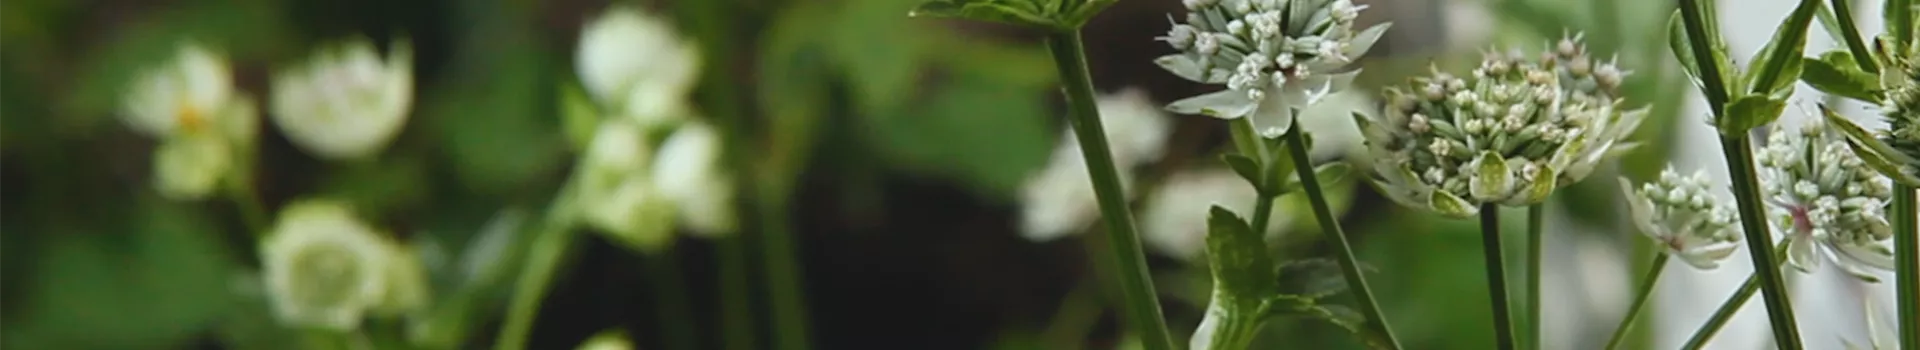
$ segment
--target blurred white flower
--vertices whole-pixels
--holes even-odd
[[[1098,216],[1097,201],[1080,147],[1071,130],[1067,130],[1059,140],[1047,166],[1027,178],[1021,188],[1022,213],[1020,226],[1023,237],[1036,242],[1050,241],[1082,230]],[[1156,161],[1163,155],[1165,141],[1171,131],[1167,115],[1149,100],[1144,91],[1129,88],[1120,92],[1101,96],[1096,102],[1123,187],[1131,194],[1132,170],[1135,166]]]
[[[215,191],[222,180],[236,174],[236,158],[252,146],[257,126],[257,113],[252,103],[234,91],[228,63],[216,54],[194,43],[180,45],[175,57],[140,74],[121,101],[122,120],[138,132],[159,139],[161,143],[156,152],[153,167],[154,186],[164,197],[176,199],[201,199]]]
[[[715,130],[705,123],[695,121],[680,125],[662,144],[652,168],[653,179],[663,195],[676,205],[679,218],[692,232],[711,236],[731,233],[735,228],[735,216],[733,206],[734,188],[729,175],[721,166],[721,140]]]
[[[634,348],[627,334],[623,331],[616,329],[603,331],[582,342],[575,350],[630,350]]]
[[[355,39],[322,47],[307,62],[278,73],[273,80],[272,119],[293,144],[318,157],[333,160],[365,158],[379,152],[403,129],[413,98],[412,55],[410,45],[403,41],[393,44],[383,62],[372,43],[363,39]]]
[[[1680,258],[1696,269],[1713,269],[1737,249],[1740,236],[1737,225],[1738,219],[1728,201],[1716,197],[1711,191],[1706,173],[1698,171],[1689,176],[1683,176],[1669,168],[1662,171],[1659,180],[1643,184],[1637,191],[1624,178],[1620,179],[1634,223],[1643,234],[1656,241],[1667,253]]]
[[[1205,249],[1209,211],[1216,205],[1226,208],[1243,217],[1251,218],[1258,195],[1247,181],[1229,170],[1218,168],[1208,168],[1178,172],[1168,177],[1145,203],[1140,216],[1142,240],[1151,249],[1167,255],[1185,259],[1197,258]],[[1293,224],[1295,218],[1288,214],[1292,201],[1276,199],[1277,203],[1274,207],[1265,233],[1270,236],[1277,234]]]
[[[577,72],[590,95],[609,111],[635,118],[644,126],[681,118],[688,108],[684,100],[694,87],[699,69],[697,48],[681,38],[667,21],[634,8],[614,7],[587,24],[580,39],[575,65]]]
[[[622,243],[640,251],[652,251],[665,248],[671,238],[674,210],[673,204],[652,180],[649,165],[653,152],[640,127],[627,119],[608,119],[601,123],[575,173],[578,188],[576,194],[584,221]]]
[[[260,254],[265,273],[265,282],[278,317],[286,324],[335,330],[349,330],[357,328],[366,313],[398,314],[424,306],[424,274],[418,261],[401,247],[355,216],[350,207],[343,203],[323,200],[308,200],[293,203],[284,208],[274,226],[260,244]]]

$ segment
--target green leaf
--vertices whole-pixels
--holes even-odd
[[[342,168],[325,178],[320,192],[329,197],[350,201],[363,214],[392,215],[396,211],[419,207],[427,203],[431,182],[426,163],[417,157],[397,156],[375,163],[341,164]]]
[[[1314,169],[1315,176],[1322,188],[1329,188],[1334,187],[1346,180],[1351,172],[1351,166],[1344,162],[1333,162],[1320,165]],[[1292,193],[1304,188],[1303,182],[1299,181],[1297,175],[1291,175],[1285,183],[1283,189],[1276,193]],[[1290,174],[1295,171],[1289,169]]]
[[[966,0],[944,1],[937,0],[923,3],[910,11],[908,17],[927,17],[964,19],[995,22],[1043,28],[1059,28],[1061,23],[1048,18],[1038,8],[1033,6],[1030,1],[1012,0]]]
[[[421,97],[421,116],[439,135],[441,155],[452,161],[456,179],[472,191],[488,194],[503,194],[554,172],[566,159],[563,155],[567,146],[551,106],[544,103],[556,82],[540,70],[549,62],[522,34],[490,39],[488,45],[473,45],[472,50],[486,50],[458,56],[469,59],[454,61],[445,81],[434,83],[445,88]]]
[[[1776,95],[1783,96],[1791,91],[1792,77],[1798,76],[1805,45],[1807,30],[1817,9],[1821,6],[1818,0],[1801,0],[1798,6],[1782,22],[1772,39],[1752,58],[1748,73],[1743,79],[1747,84],[1748,92],[1753,94]]]
[[[899,115],[871,118],[868,137],[886,159],[909,171],[958,181],[984,193],[999,196],[1012,193],[1031,171],[1045,165],[1055,132],[1045,122],[1052,117],[1044,103],[1046,86],[993,80],[970,75],[955,76],[944,86],[936,88],[927,99],[915,103],[916,108]]]
[[[1235,153],[1221,154],[1222,161],[1226,163],[1232,171],[1251,184],[1253,184],[1256,190],[1261,193],[1268,193],[1269,188],[1265,188],[1263,179],[1259,165],[1252,158],[1245,155]]]
[[[1800,79],[1816,89],[1831,94],[1868,102],[1878,102],[1880,93],[1877,78],[1872,74],[1862,71],[1848,52],[1835,50],[1825,53],[1818,59],[1802,58],[1804,69],[1801,73]]]
[[[1747,95],[1738,98],[1729,104],[1726,111],[1716,123],[1719,131],[1723,134],[1738,137],[1745,137],[1752,129],[1767,125],[1778,119],[1785,106],[1784,99],[1763,95]]]
[[[1100,12],[1118,2],[1117,0],[1091,0],[1080,3],[1069,13],[1065,14],[1066,18],[1062,20],[1070,28],[1081,28]],[[1056,3],[1064,3],[1064,1],[1056,1]]]
[[[1216,205],[1211,208],[1208,216],[1207,255],[1217,294],[1256,300],[1278,292],[1274,261],[1269,257],[1267,247],[1261,235],[1253,230],[1248,223],[1228,209]]]
[[[1280,292],[1289,295],[1297,295],[1315,299],[1329,297],[1346,291],[1349,287],[1347,283],[1341,266],[1334,260],[1326,258],[1309,258],[1307,259],[1293,260],[1281,263],[1278,269]]]
[[[1701,70],[1691,48],[1691,41],[1685,33],[1684,24],[1680,10],[1675,10],[1670,18],[1667,31],[1669,48],[1696,87],[1704,89],[1704,80]],[[1702,11],[1707,15],[1705,27],[1709,41],[1709,52],[1713,54],[1712,60],[1724,87],[1732,89],[1742,86],[1735,81],[1739,76],[1731,73],[1739,71],[1727,57],[1726,46],[1718,34],[1717,20],[1711,8]],[[1710,7],[1711,2],[1703,2],[1702,7]],[[1728,94],[1735,94],[1734,90]]]

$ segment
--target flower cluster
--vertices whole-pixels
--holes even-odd
[[[1167,35],[1158,38],[1182,53],[1157,58],[1156,63],[1180,77],[1197,82],[1227,85],[1227,90],[1174,102],[1167,109],[1180,114],[1203,114],[1231,120],[1256,114],[1255,126],[1263,136],[1277,137],[1291,126],[1293,113],[1328,93],[1343,89],[1350,84],[1358,70],[1342,72],[1353,60],[1365,54],[1390,25],[1380,24],[1357,33],[1353,29],[1358,14],[1367,5],[1355,5],[1349,0],[1185,0],[1184,5],[1189,10],[1185,23],[1175,23]]]
[[[1883,40],[1881,47],[1881,61],[1888,65],[1881,72],[1880,81],[1883,99],[1879,102],[1882,115],[1889,125],[1881,140],[1909,159],[1920,159],[1920,51],[1913,48],[1901,48]],[[1898,169],[1908,176],[1920,175],[1920,161],[1902,163]]]
[[[1712,269],[1736,250],[1740,239],[1737,217],[1728,202],[1712,194],[1706,173],[1699,171],[1685,177],[1670,168],[1662,171],[1657,181],[1645,183],[1636,190],[1625,178],[1620,179],[1634,223],[1638,229],[1659,243],[1668,253],[1699,269]]]
[[[230,68],[224,58],[200,45],[188,43],[180,46],[174,57],[140,75],[121,103],[123,120],[136,131],[162,140],[153,160],[154,187],[162,196],[175,199],[202,199],[217,190],[222,181],[238,180],[247,173],[239,165],[251,151],[255,141],[258,118],[254,103],[233,88]]]
[[[275,225],[262,241],[259,248],[267,287],[277,315],[284,323],[333,330],[351,330],[357,328],[363,317],[369,314],[400,315],[417,309],[425,304],[426,295],[424,271],[418,259],[408,251],[356,217],[350,207],[343,203],[324,200],[310,200],[289,204],[281,213]]]
[[[1077,232],[1097,218],[1096,198],[1079,143],[1070,130],[1064,131],[1046,167],[1028,177],[1022,185],[1020,196],[1022,201],[1021,230],[1023,236],[1032,241],[1048,241]],[[1158,160],[1163,153],[1165,141],[1172,129],[1164,113],[1151,102],[1143,90],[1130,89],[1099,97],[1096,106],[1106,126],[1104,131],[1111,143],[1114,158],[1124,188],[1131,188],[1131,168]]]
[[[576,170],[576,197],[582,220],[633,248],[646,251],[664,248],[677,224],[684,224],[694,233],[713,235],[730,233],[736,228],[733,210],[734,186],[721,163],[721,136],[711,126],[695,118],[687,102],[697,75],[698,53],[663,20],[631,8],[614,8],[587,24],[581,38],[577,65],[582,82],[595,102],[594,130]]]
[[[1380,120],[1360,120],[1383,192],[1400,203],[1459,218],[1478,214],[1478,204],[1526,205],[1540,202],[1554,189],[1582,180],[1602,160],[1631,149],[1633,145],[1624,141],[1645,116],[1645,110],[1625,111],[1615,93],[1625,72],[1611,63],[1599,62],[1587,56],[1577,37],[1561,40],[1553,49],[1531,60],[1517,53],[1489,53],[1470,77],[1462,78],[1437,72],[1432,77],[1415,78],[1407,89],[1388,89],[1388,103]]]
[[[272,119],[292,143],[319,157],[338,160],[364,158],[376,153],[398,134],[404,124],[412,102],[413,88],[411,49],[405,42],[394,44],[383,61],[371,43],[364,40],[352,40],[321,48],[308,63],[277,74],[273,82]]]
[[[1810,271],[1826,259],[1833,259],[1841,268],[1863,279],[1874,280],[1861,266],[1891,270],[1893,253],[1882,243],[1892,238],[1892,230],[1885,214],[1891,194],[1891,181],[1867,166],[1851,149],[1839,133],[1829,130],[1823,122],[1814,121],[1796,131],[1776,125],[1758,159],[1763,167],[1762,178],[1767,201],[1781,221],[1788,247],[1788,263],[1804,271]]]

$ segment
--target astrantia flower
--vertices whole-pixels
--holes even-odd
[[[213,192],[223,180],[238,174],[235,168],[236,161],[244,151],[251,149],[257,126],[257,111],[252,103],[233,90],[230,70],[226,61],[213,52],[191,42],[180,47],[174,57],[142,73],[128,90],[122,101],[122,118],[131,128],[161,141],[153,162],[154,187],[165,197],[177,199],[200,199]]]
[[[672,201],[653,181],[650,167],[653,151],[641,127],[626,119],[608,119],[601,123],[575,173],[577,186],[576,195],[585,222],[631,248],[643,251],[663,250],[671,239],[675,209]]]
[[[1049,241],[1081,230],[1098,216],[1097,203],[1080,146],[1070,129],[1060,138],[1047,166],[1025,180],[1020,193],[1022,205],[1021,230],[1023,236],[1034,241]],[[1130,169],[1138,165],[1153,162],[1162,156],[1165,140],[1171,131],[1166,115],[1150,101],[1142,90],[1129,89],[1118,93],[1101,96],[1096,102],[1103,121],[1123,187],[1130,189],[1132,177]]]
[[[275,225],[260,244],[260,251],[267,288],[278,316],[286,324],[335,330],[349,330],[357,328],[362,318],[369,313],[395,314],[423,306],[424,284],[418,261],[402,251],[399,246],[356,217],[345,203],[320,200],[291,203],[281,213]]]
[[[1788,263],[1803,271],[1811,271],[1826,259],[1832,259],[1844,270],[1866,280],[1876,280],[1863,267],[1891,270],[1893,265],[1893,251],[1882,243],[1892,238],[1892,230],[1885,214],[1892,191],[1889,179],[1874,171],[1856,156],[1838,133],[1830,131],[1823,122],[1814,121],[1798,130],[1775,126],[1764,149],[1757,157],[1764,169],[1762,178],[1767,200],[1776,216],[1784,222],[1780,225],[1788,245]]]
[[[293,144],[318,157],[336,160],[362,158],[376,154],[402,129],[413,100],[412,56],[409,45],[403,42],[392,45],[385,59],[381,58],[372,44],[363,38],[322,47],[308,62],[281,72],[273,79],[273,121]]]
[[[1166,36],[1158,38],[1183,53],[1161,57],[1155,62],[1180,77],[1197,82],[1227,85],[1227,90],[1176,101],[1166,108],[1180,114],[1203,114],[1225,119],[1254,116],[1255,129],[1267,137],[1278,137],[1291,126],[1293,113],[1328,93],[1344,89],[1359,71],[1344,68],[1368,51],[1390,25],[1380,24],[1357,33],[1353,29],[1355,17],[1368,5],[1356,5],[1348,0],[1189,0],[1184,3],[1189,12],[1184,23],[1175,23]]]
[[[697,51],[692,44],[682,39],[665,20],[634,8],[614,7],[587,24],[580,39],[575,65],[579,76],[590,95],[608,111],[634,118],[645,125],[682,118],[688,107],[685,100],[694,87],[699,67]]]
[[[1594,61],[1586,55],[1576,38],[1562,40],[1555,49],[1532,61],[1515,54],[1489,53],[1472,76],[1464,79],[1437,72],[1432,77],[1416,78],[1406,90],[1387,90],[1388,104],[1380,121],[1360,119],[1383,193],[1402,204],[1455,217],[1475,216],[1480,204],[1527,205],[1540,202],[1555,189],[1582,180],[1601,160],[1632,148],[1624,140],[1646,115],[1644,110],[1624,111],[1614,92],[1624,72],[1612,64]]]
[[[1678,257],[1698,269],[1713,269],[1739,247],[1738,220],[1728,203],[1712,193],[1706,173],[1696,172],[1689,176],[1683,176],[1669,168],[1662,171],[1658,180],[1644,184],[1636,190],[1624,177],[1619,180],[1626,195],[1633,221],[1640,231],[1660,244],[1667,254]]]
[[[663,143],[652,167],[653,179],[664,196],[674,202],[680,219],[692,232],[709,235],[718,235],[730,233],[735,229],[735,218],[733,206],[734,186],[730,181],[731,177],[721,166],[721,141],[717,132],[707,124],[695,121],[681,125]]]

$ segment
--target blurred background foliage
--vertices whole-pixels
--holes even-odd
[[[566,89],[577,88],[572,55],[582,21],[608,6],[600,0],[380,0],[8,0],[0,11],[0,208],[0,347],[22,349],[285,348],[293,335],[276,326],[253,277],[258,260],[234,204],[170,202],[153,195],[146,177],[152,141],[129,132],[115,120],[122,85],[184,38],[196,38],[229,54],[242,92],[264,97],[267,75],[323,41],[363,34],[380,42],[406,37],[414,44],[418,101],[399,139],[381,157],[357,163],[325,163],[303,154],[267,127],[256,169],[261,197],[271,211],[297,196],[318,194],[350,199],[378,224],[414,244],[430,269],[435,302],[428,314],[406,325],[376,325],[396,347],[480,348],[492,338],[532,213],[556,191],[576,151],[568,142]],[[1095,234],[1036,245],[1017,234],[1018,186],[1044,164],[1064,125],[1052,64],[1035,34],[1008,27],[906,18],[916,0],[661,0],[640,2],[700,40],[708,76],[699,91],[702,108],[747,135],[746,157],[789,167],[757,176],[786,177],[816,340],[824,348],[1036,349],[1115,348],[1127,338],[1093,284],[1085,247]],[[1683,88],[1659,38],[1670,4],[1653,0],[1375,0],[1362,22],[1394,21],[1389,37],[1366,59],[1362,85],[1370,92],[1434,68],[1462,73],[1490,46],[1536,49],[1570,31],[1583,31],[1593,52],[1613,52],[1633,72],[1626,90],[1631,104],[1653,106],[1655,114],[1638,138],[1650,142],[1616,170],[1643,178],[1663,165],[1672,123],[1700,121],[1678,113]],[[1438,349],[1488,349],[1481,263],[1473,224],[1411,213],[1362,189],[1346,216],[1391,318],[1409,347]],[[605,328],[626,327],[643,348],[656,342],[641,259],[597,237],[575,252],[540,316],[532,348],[566,348]],[[1096,86],[1105,93],[1140,86],[1160,103],[1210,90],[1163,73],[1149,60],[1171,51],[1156,40],[1178,0],[1122,0],[1085,29]],[[1190,332],[1205,304],[1205,268],[1159,256],[1153,262],[1175,334]],[[712,243],[684,237],[679,245],[704,345],[719,345]],[[1149,174],[1210,165],[1227,136],[1222,122],[1180,115],[1167,156]],[[1259,348],[1349,348],[1357,345],[1324,321],[1302,319],[1272,322]],[[1589,181],[1556,200],[1583,223],[1609,226],[1615,223],[1612,181]],[[1328,256],[1316,233],[1290,234],[1277,249],[1294,259]],[[1638,245],[1631,235],[1609,234],[1623,251]]]

